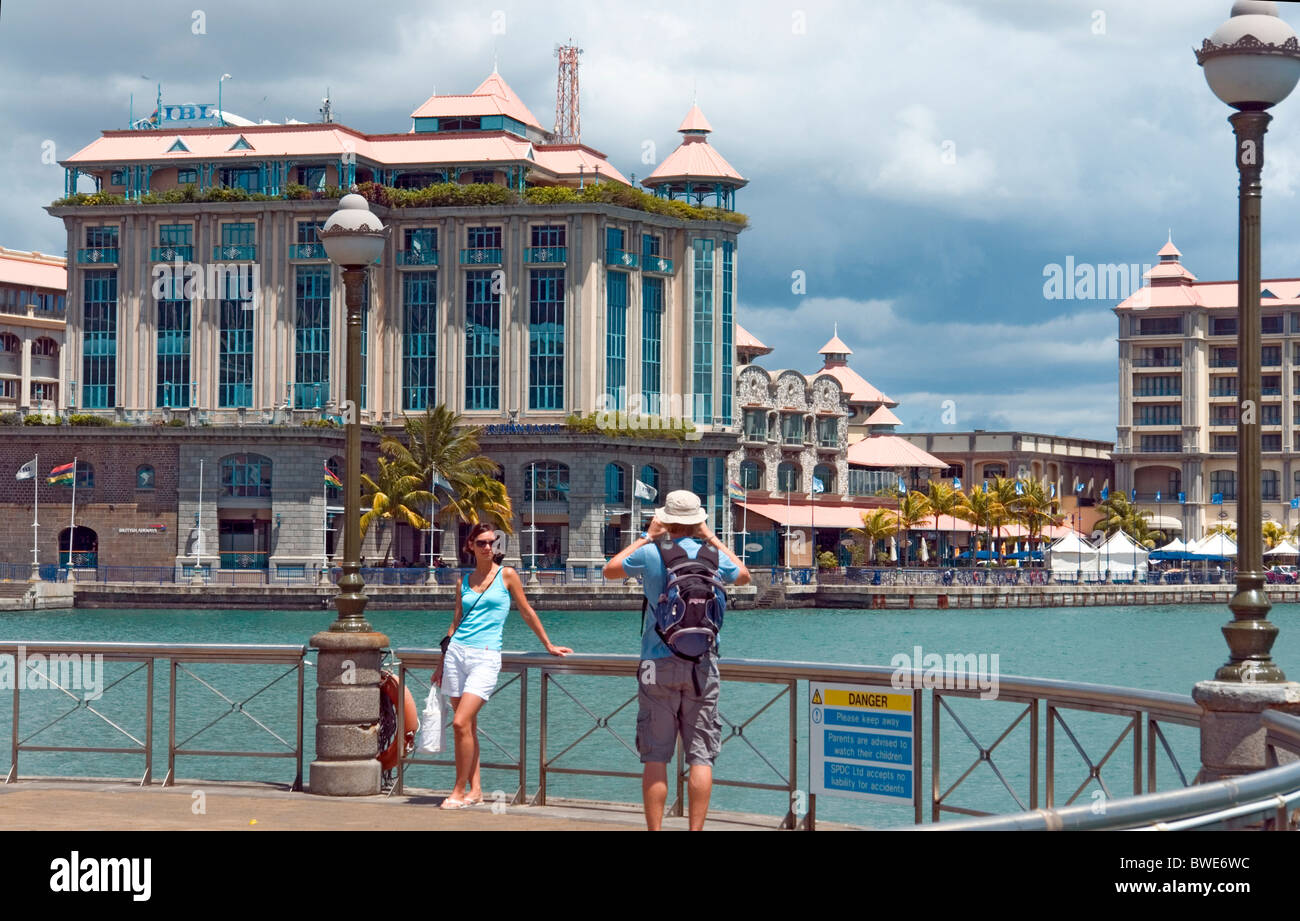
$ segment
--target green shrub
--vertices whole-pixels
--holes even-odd
[[[55,417],[52,421],[46,421],[43,415],[36,413],[25,415],[22,424],[28,426],[40,426],[44,425],[57,426],[62,424],[62,418]]]
[[[181,418],[172,418],[164,423],[165,426],[172,427],[182,427],[186,425],[186,421]]]
[[[322,418],[320,419],[308,419],[303,421],[302,424],[304,427],[315,428],[325,428],[336,429],[341,427],[337,420],[330,418]]]
[[[0,413],[0,426],[13,426],[23,424],[23,419],[17,412],[8,412],[6,413]]]
[[[93,427],[97,426],[104,427],[111,425],[111,420],[107,418],[92,414],[71,414],[68,419],[68,423],[73,426],[89,426]]]

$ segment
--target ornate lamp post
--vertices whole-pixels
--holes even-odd
[[[374,631],[364,617],[366,599],[359,561],[360,535],[360,312],[364,272],[382,253],[388,233],[361,195],[349,194],[341,199],[339,209],[329,217],[319,234],[330,261],[343,269],[346,309],[345,400],[341,402],[346,434],[344,481],[344,541],[342,570],[336,602],[338,617],[328,629],[313,636],[310,644],[319,650],[317,665],[316,760],[310,765],[309,788],[313,794],[344,796],[379,794],[382,774],[377,760],[380,716],[380,663],[389,638]]]
[[[338,632],[371,632],[371,627],[363,618],[367,600],[359,563],[360,529],[360,370],[361,366],[360,313],[364,273],[382,254],[388,231],[370,211],[366,200],[356,193],[342,197],[338,210],[327,219],[319,235],[330,261],[343,269],[347,315],[346,327],[345,400],[341,403],[346,439],[344,481],[344,558],[336,603],[340,617],[329,629]]]
[[[1230,650],[1230,661],[1217,670],[1214,681],[1197,683],[1192,696],[1202,705],[1201,736],[1203,779],[1214,780],[1262,769],[1265,765],[1261,712],[1271,708],[1300,709],[1300,685],[1289,683],[1269,654],[1279,629],[1266,618],[1270,609],[1262,564],[1260,392],[1261,338],[1260,309],[1260,225],[1264,134],[1271,119],[1266,110],[1286,98],[1300,79],[1300,47],[1295,32],[1279,17],[1276,3],[1257,0],[1236,0],[1229,19],[1195,53],[1214,95],[1238,111],[1229,117],[1236,139],[1236,159],[1239,172],[1238,345],[1241,408],[1238,426],[1238,569],[1236,591],[1229,604],[1234,620],[1222,628]]]

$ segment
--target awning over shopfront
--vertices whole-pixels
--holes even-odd
[[[815,508],[807,502],[786,504],[778,501],[751,501],[734,503],[737,507],[748,510],[751,515],[759,515],[783,526],[806,528],[814,525],[819,528],[861,528],[864,509],[833,504],[816,503]],[[747,527],[753,530],[755,521],[751,520]]]

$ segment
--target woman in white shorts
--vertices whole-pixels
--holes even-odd
[[[490,525],[478,523],[470,531],[466,547],[474,556],[477,567],[463,578],[461,593],[457,593],[455,615],[447,635],[442,641],[443,658],[432,679],[450,699],[455,712],[453,723],[455,745],[456,781],[452,793],[442,802],[441,809],[462,808],[484,802],[480,782],[477,714],[495,688],[501,666],[502,630],[513,600],[521,615],[551,655],[566,656],[573,650],[551,644],[540,621],[524,595],[521,580],[513,568],[499,566],[504,555],[493,551],[497,533]]]

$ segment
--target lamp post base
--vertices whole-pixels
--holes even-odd
[[[378,633],[337,633],[330,630],[312,636],[310,645],[318,649],[316,715],[316,760],[309,765],[308,789],[311,794],[334,796],[357,796],[376,795],[381,792],[381,770],[379,762],[380,682],[382,652],[389,644],[388,636]]]
[[[1273,709],[1300,715],[1300,683],[1290,682],[1268,684],[1215,680],[1199,682],[1194,686],[1192,697],[1202,708],[1200,723],[1201,751],[1201,782],[1212,782],[1262,770],[1269,767],[1261,716],[1267,710]],[[1279,751],[1279,759],[1285,762],[1295,757]]]

